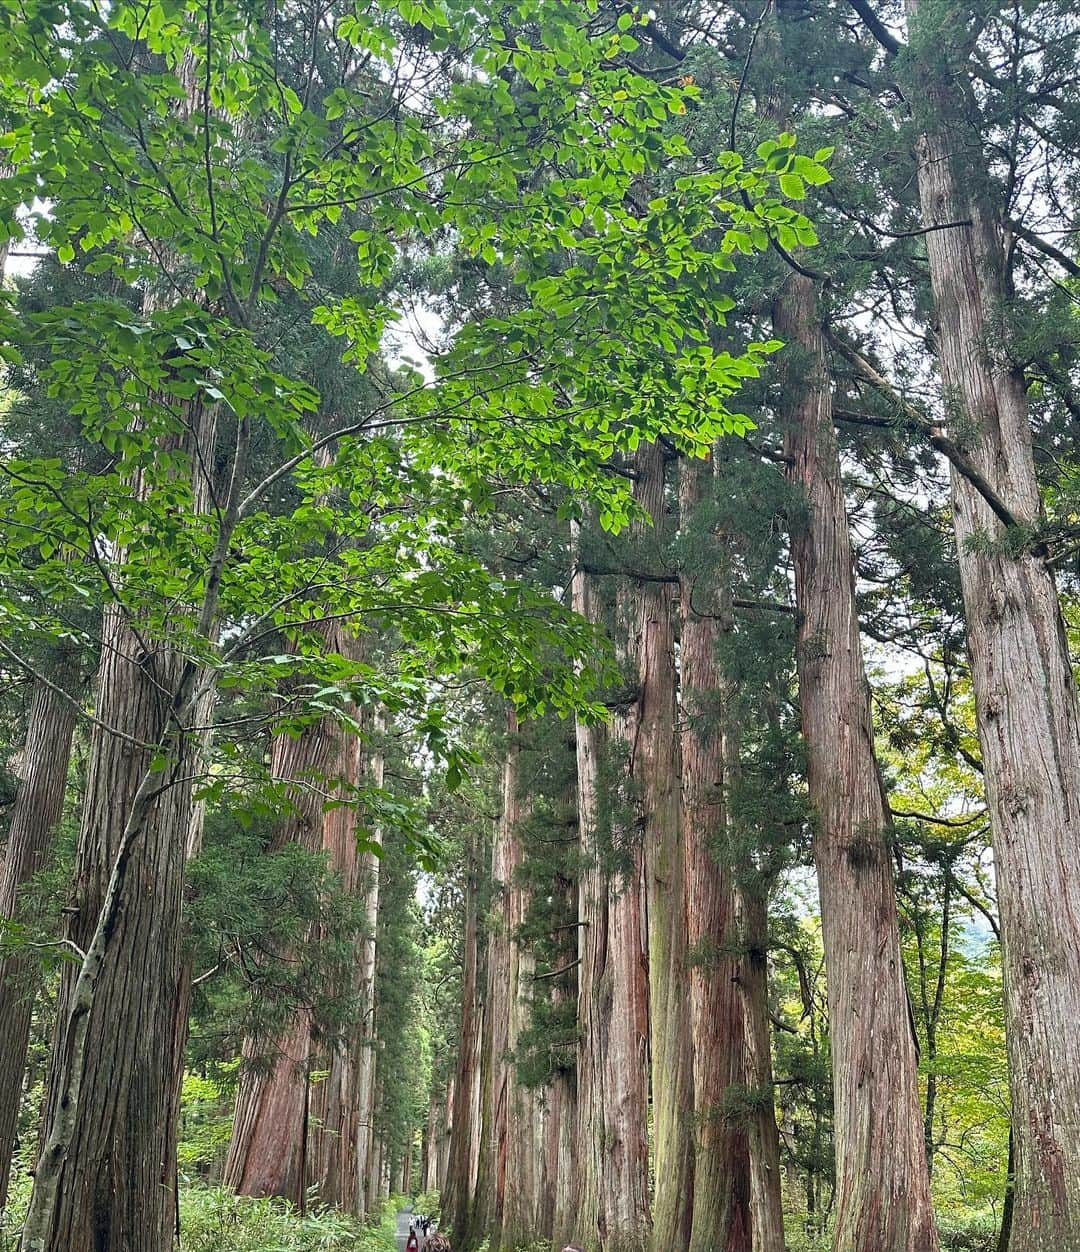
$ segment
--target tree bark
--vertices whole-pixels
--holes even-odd
[[[358,1157],[359,1121],[363,1107],[361,1060],[366,1041],[356,1035],[363,1030],[363,953],[358,951],[359,965],[353,987],[358,1003],[357,1023],[343,1036],[318,1045],[315,1066],[326,1075],[311,1091],[308,1178],[322,1204],[346,1211],[357,1211],[360,1201]],[[346,803],[323,814],[323,848],[327,855],[329,868],[337,874],[342,888],[355,896],[360,887],[361,866],[357,846],[357,809]],[[338,753],[336,768],[345,784],[359,782],[361,767],[361,739],[335,725]],[[346,643],[342,638],[333,644],[339,651]],[[362,938],[357,946],[361,949],[367,939]]]
[[[533,961],[530,953],[524,949],[518,935],[528,909],[528,894],[516,879],[525,858],[519,826],[524,816],[519,781],[519,726],[515,712],[507,714],[507,743],[503,767],[502,807],[492,854],[493,922],[488,944],[488,992],[486,1010],[490,1024],[491,1126],[487,1137],[491,1171],[490,1232],[492,1247],[512,1248],[536,1237],[539,1232],[543,1111],[536,1092],[523,1087],[518,1080],[515,1058],[528,1017],[528,997]]]
[[[445,1116],[445,1108],[440,1108],[435,1088],[430,1092],[428,1113],[425,1125],[421,1159],[421,1188],[423,1192],[433,1192],[439,1188],[438,1169],[438,1152]]]
[[[196,746],[191,735],[175,731],[164,774],[150,774],[151,752],[98,726],[92,736],[82,825],[74,870],[73,914],[66,936],[87,958],[63,974],[44,1121],[45,1146],[36,1172],[34,1204],[23,1235],[23,1252],[152,1252],[170,1246],[173,1234],[175,1137],[174,1104],[177,1008],[182,982],[181,909]],[[181,684],[182,659],[164,650],[150,656],[114,606],[105,613],[98,704],[104,722],[120,727],[138,743],[166,743]]]
[[[449,1152],[442,1208],[456,1241],[462,1242],[468,1238],[471,1227],[479,1158],[478,1150],[480,1137],[478,1095],[483,1016],[478,997],[479,952],[478,948],[477,851],[475,846],[470,849],[464,904],[463,974],[461,1035],[449,1140]]]
[[[19,783],[11,814],[4,859],[0,869],[0,918],[11,919],[17,915],[19,893],[47,862],[54,832],[62,814],[77,711],[73,700],[35,682],[26,728],[26,739],[19,767]],[[35,995],[32,957],[13,955],[0,961],[0,1210],[6,1205]],[[58,686],[67,689],[71,675],[60,665],[57,672]]]
[[[551,1175],[550,1184],[552,1211],[551,1230],[542,1232],[550,1235],[553,1242],[561,1247],[574,1236],[577,1223],[580,1145],[577,1135],[576,1089],[574,1075],[563,1071],[556,1079],[550,1094],[551,1106],[548,1113],[549,1142],[552,1146],[546,1157]]]
[[[242,1051],[247,1065],[240,1078],[232,1133],[224,1173],[224,1184],[243,1195],[284,1197],[299,1206],[303,1205],[307,1183],[309,1074],[313,1061],[310,1011],[300,1008],[289,1028],[270,1044],[269,1068],[259,1064],[268,1042],[248,1038]],[[314,777],[332,777],[341,759],[341,731],[325,719],[304,729],[300,737],[278,736],[272,746],[272,774],[277,779],[300,782]],[[315,853],[323,846],[323,799],[315,789],[301,785],[290,790],[289,799],[294,811],[278,823],[272,845],[273,851],[295,842]]]
[[[736,901],[740,953],[738,986],[743,1015],[745,1044],[744,1081],[752,1097],[747,1124],[750,1170],[749,1198],[753,1252],[784,1252],[785,1245],[782,1199],[779,1132],[776,1117],[771,1047],[772,1039],[768,1007],[768,925],[766,896],[761,885],[744,883],[737,888]]]
[[[1039,554],[1010,536],[973,482],[952,467],[952,504],[994,855],[1002,938],[1015,1163],[1011,1252],[1076,1252],[1080,1247],[1080,952],[1080,918],[1072,905],[1080,894],[1080,720],[1070,654],[1052,571]],[[1007,294],[1007,241],[992,193],[966,70],[945,64],[932,10],[907,0],[920,82],[914,103],[920,130],[916,153],[924,225],[966,220],[971,225],[930,231],[925,238],[938,325],[939,363],[951,433],[1021,526],[1037,526],[1041,509],[1023,371],[1006,358],[1003,310]]]
[[[680,577],[680,668],[682,699],[682,827],[685,852],[686,905],[693,1068],[695,1163],[690,1252],[740,1252],[751,1247],[750,1164],[746,1127],[729,1107],[731,1088],[743,1084],[744,1024],[739,989],[734,883],[721,861],[726,821],[724,751],[724,688],[716,657],[720,629],[717,601],[694,571],[684,570]],[[687,458],[680,463],[680,517],[686,528],[709,491],[713,474],[711,463]]]
[[[450,1148],[452,1125],[456,1103],[456,1074],[451,1074],[447,1081],[443,1120],[440,1127],[440,1135],[437,1154],[437,1188],[440,1193],[442,1209],[446,1210],[445,1198],[449,1171]]]
[[[638,681],[637,697],[627,710],[621,732],[629,753],[628,767],[643,839],[647,910],[653,1161],[653,1246],[661,1251],[687,1245],[691,1232],[694,1163],[691,1124],[693,1094],[689,1003],[684,992],[687,946],[679,783],[681,768],[675,722],[677,684],[671,584],[660,580],[638,580],[626,596],[627,657]],[[635,457],[635,498],[652,520],[652,542],[662,541],[665,528],[665,470],[663,449],[657,444],[642,445]]]
[[[937,1246],[922,1131],[915,1048],[902,963],[885,802],[874,752],[869,693],[859,636],[851,546],[833,422],[829,371],[813,280],[795,273],[788,279],[773,308],[777,335],[786,342],[781,406],[790,478],[805,493],[806,513],[792,528],[791,541],[799,619],[797,655],[802,726],[807,755],[809,794],[815,810],[813,850],[818,879],[827,974],[835,1114],[836,1189],[834,1245],[836,1252],[932,1252]]]
[[[367,1210],[369,1203],[368,1167],[373,1149],[377,1047],[375,1024],[375,981],[380,890],[379,855],[373,850],[366,850],[361,857],[360,876],[364,902],[364,932],[360,942],[358,980],[358,1019],[360,1035],[356,1082],[357,1091],[356,1132],[357,1213],[362,1216]],[[379,790],[383,787],[385,762],[382,747],[377,741],[370,759],[369,774],[371,785]],[[385,715],[381,710],[376,714],[374,729],[377,737],[385,731]],[[371,831],[373,842],[381,845],[383,832],[377,827]]]
[[[512,1247],[532,1241],[542,1235],[545,1220],[542,1209],[543,1152],[546,1113],[540,1090],[527,1088],[519,1081],[515,1060],[508,1063],[507,1104],[509,1115],[509,1138],[506,1164],[509,1182],[504,1197],[503,1231],[505,1246]],[[519,771],[515,767],[507,785],[515,792],[510,811],[510,850],[507,885],[508,891],[506,916],[510,946],[509,1013],[507,1044],[511,1057],[517,1056],[530,1013],[530,1001],[535,962],[533,955],[522,943],[519,934],[529,907],[528,892],[514,880],[525,858],[518,824],[525,815],[524,805],[517,793],[520,788]]]
[[[491,1095],[489,1102],[491,1121],[486,1130],[491,1158],[491,1243],[496,1250],[501,1246],[504,1234],[511,1135],[518,1129],[511,1127],[512,1109],[513,1065],[510,1059],[511,1004],[514,993],[513,949],[511,910],[511,879],[520,861],[520,846],[515,846],[514,825],[518,819],[516,762],[519,751],[517,717],[511,711],[507,716],[507,736],[502,775],[502,808],[497,824],[492,852],[491,874],[493,899],[490,908],[492,922],[488,940],[488,984],[486,1009],[489,1029]],[[513,1185],[518,1186],[522,1180],[513,1177]]]
[[[599,773],[602,733],[597,727],[576,723],[576,743],[582,868],[579,887],[579,1031],[578,1067],[579,1229],[575,1236],[588,1251],[639,1252],[648,1244],[650,1225],[647,1125],[648,1077],[648,983],[644,944],[641,842],[636,840],[621,874],[613,874],[602,828]],[[578,560],[577,532],[572,536],[576,565],[572,583],[572,607],[587,620],[594,620],[591,590]]]

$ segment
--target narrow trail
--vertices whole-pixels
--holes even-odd
[[[412,1211],[410,1207],[399,1211],[397,1215],[396,1244],[398,1252],[405,1252],[409,1230],[409,1224]]]

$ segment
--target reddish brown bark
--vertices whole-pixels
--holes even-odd
[[[953,511],[993,846],[1002,938],[1015,1157],[1011,1252],[1075,1252],[1080,1243],[1080,927],[1074,904],[1080,895],[1080,722],[1072,664],[1052,571],[1037,550],[1009,542],[1001,520],[978,487],[955,464],[951,466]],[[966,224],[925,235],[938,328],[939,362],[951,431],[972,466],[1021,526],[1037,526],[1041,511],[1024,372],[1007,357],[1007,252],[1011,245],[997,208],[978,130],[978,110],[965,67],[945,63],[935,9],[908,0],[919,78],[915,112],[922,130],[916,148],[922,215],[927,227],[955,221]]]
[[[506,1104],[508,1115],[508,1135],[502,1221],[503,1242],[507,1248],[536,1239],[550,1223],[550,1214],[545,1218],[542,1199],[545,1108],[539,1091],[524,1087],[518,1078],[516,1065],[512,1059],[507,1067]],[[524,856],[519,825],[527,812],[519,794],[521,787],[517,751],[508,757],[504,819],[509,844],[505,880],[505,919],[509,941],[508,1024],[506,1044],[511,1058],[517,1055],[528,1020],[535,961],[532,954],[520,940],[519,933],[526,919],[530,895],[517,880]],[[511,735],[517,731],[516,718],[512,716],[509,728]]]
[[[519,825],[523,817],[518,770],[520,752],[518,719],[512,711],[507,718],[507,742],[503,773],[502,808],[492,853],[492,882],[491,927],[488,943],[488,991],[485,1012],[489,1024],[490,1080],[488,1143],[491,1193],[486,1225],[493,1247],[513,1247],[537,1237],[541,1220],[543,1110],[536,1093],[523,1087],[518,1080],[515,1056],[528,1015],[529,982],[533,965],[530,953],[523,947],[518,934],[528,909],[528,895],[516,880],[524,858]]]
[[[731,873],[720,862],[725,831],[724,688],[716,657],[719,636],[718,597],[695,571],[685,571],[681,578],[680,664],[682,691],[682,827],[684,844],[694,1098],[695,1166],[690,1252],[739,1252],[750,1247],[750,1163],[746,1129],[729,1110],[730,1088],[743,1084],[743,1006],[739,996],[735,894]],[[686,526],[711,486],[712,468],[708,462],[686,460],[680,466],[680,514]]]
[[[308,1167],[309,1185],[313,1186],[322,1204],[354,1212],[360,1203],[358,1163],[359,1119],[361,1115],[360,1054],[365,1042],[352,1030],[344,1037],[331,1040],[328,1045],[318,1044],[315,1066],[326,1074],[311,1092]],[[355,895],[360,885],[360,860],[357,847],[357,808],[345,805],[328,810],[323,816],[323,849],[327,854],[329,867],[338,876],[342,889]],[[338,738],[337,768],[346,783],[358,780],[361,766],[361,745],[359,737],[345,734],[335,727]],[[353,989],[359,1001],[363,997],[362,972],[359,968]]]
[[[511,711],[507,719],[507,735],[502,778],[502,809],[496,828],[491,860],[492,900],[490,908],[491,921],[488,942],[488,984],[486,1010],[489,1032],[491,1097],[489,1101],[490,1123],[484,1130],[489,1139],[492,1169],[491,1184],[491,1238],[494,1248],[501,1246],[506,1210],[508,1172],[512,1118],[513,1063],[509,1056],[513,989],[513,947],[511,912],[511,879],[520,861],[520,844],[516,841],[513,827],[518,819],[517,803],[516,763],[519,750],[517,719]]]
[[[546,1145],[544,1156],[547,1169],[546,1191],[551,1213],[550,1230],[545,1223],[540,1232],[560,1248],[572,1238],[577,1225],[579,1170],[578,1165],[580,1144],[577,1135],[576,1089],[573,1073],[560,1072],[547,1094]]]
[[[376,1011],[375,996],[376,944],[379,916],[380,881],[379,856],[374,850],[366,850],[362,855],[360,865],[360,886],[364,902],[364,931],[360,941],[358,957],[358,1046],[356,1082],[356,1134],[357,1210],[361,1215],[368,1210],[372,1198],[369,1177],[369,1167],[373,1149],[377,1050],[375,1024]],[[369,764],[369,781],[374,788],[381,788],[384,783],[384,754],[377,738],[385,729],[385,713],[378,711],[374,720],[375,743]],[[382,831],[375,827],[370,836],[377,845],[382,842]]]
[[[16,916],[19,893],[47,861],[54,832],[62,814],[76,715],[74,701],[40,683],[34,685],[19,769],[18,789],[12,809],[3,863],[0,867],[0,917],[10,919]],[[0,961],[0,1209],[6,1202],[24,1076],[36,982],[33,958],[12,956]],[[58,686],[63,687],[70,675],[57,672]]]
[[[440,1127],[436,1170],[437,1186],[445,1207],[445,1198],[449,1167],[451,1131],[456,1100],[456,1074],[451,1074],[447,1081],[443,1115]]]
[[[818,880],[827,973],[835,1114],[836,1187],[835,1252],[932,1252],[937,1246],[922,1133],[915,1050],[902,964],[885,801],[874,752],[869,693],[859,636],[851,547],[833,420],[830,378],[813,281],[797,273],[788,279],[773,308],[777,335],[786,342],[781,406],[790,477],[806,496],[806,513],[792,528],[791,540],[799,618],[797,653],[802,726],[807,755],[809,795],[815,810],[813,848]]]
[[[250,1064],[241,1074],[232,1134],[224,1172],[224,1183],[242,1195],[283,1197],[302,1206],[307,1186],[309,1072],[314,1063],[310,1012],[300,1007],[289,1029],[275,1041],[245,1040],[244,1059]],[[271,767],[274,778],[301,784],[290,790],[289,800],[293,810],[277,824],[271,849],[277,850],[292,842],[316,853],[323,845],[323,801],[318,786],[303,786],[317,778],[332,776],[342,754],[340,730],[325,720],[307,727],[297,739],[283,734],[273,741]]]
[[[442,1201],[443,1212],[457,1241],[464,1241],[469,1237],[474,1209],[475,1191],[479,1166],[481,1129],[480,1112],[480,1067],[484,1022],[479,996],[479,954],[477,880],[477,851],[474,846],[470,851],[464,902],[463,972],[461,1033],[450,1128],[448,1158]]]
[[[599,728],[578,723],[576,731],[582,869],[579,886],[579,1000],[578,1101],[579,1199],[577,1240],[590,1252],[597,1248],[623,1252],[640,1252],[648,1242],[650,1225],[647,1126],[648,1076],[648,990],[643,919],[642,851],[636,840],[620,873],[612,873],[601,825],[598,770],[603,738]],[[572,596],[575,611],[594,621],[587,576],[579,568],[573,576]]]
[[[34,1192],[38,1204],[33,1231],[23,1237],[40,1241],[43,1252],[155,1252],[171,1243],[174,1207],[175,1122],[173,1117],[178,1000],[182,990],[181,911],[195,743],[189,735],[172,743],[169,768],[152,789],[148,784],[151,752],[98,726],[92,738],[67,938],[84,951],[95,937],[111,880],[119,887],[119,908],[108,934],[108,959],[101,962],[91,996],[77,1003],[73,1000],[80,969],[67,970],[62,981],[45,1116],[47,1169],[39,1168]],[[106,611],[97,706],[103,721],[142,743],[164,741],[173,695],[179,684],[181,661],[164,650],[149,658],[115,607]],[[77,1089],[70,1088],[72,1069],[77,1071]],[[136,840],[125,839],[132,827],[140,833]],[[119,875],[113,876],[123,846]]]
[[[624,597],[627,658],[639,684],[635,699],[631,702],[617,731],[629,751],[628,769],[643,840],[647,919],[653,1168],[652,1245],[659,1250],[685,1246],[690,1237],[693,1193],[692,1068],[689,1003],[684,990],[687,951],[683,851],[680,827],[679,746],[675,725],[676,687],[674,616],[670,583],[656,579],[637,579]],[[666,535],[665,471],[663,450],[658,443],[640,447],[634,459],[634,496],[652,521],[650,540],[659,550]]]
[[[763,891],[755,884],[740,884],[736,894],[740,957],[737,981],[744,1027],[744,1081],[754,1098],[746,1119],[750,1170],[749,1189],[750,1221],[753,1252],[784,1252],[785,1242],[782,1202],[779,1132],[776,1117],[771,1047],[772,1040],[768,1006],[768,935],[767,902]]]

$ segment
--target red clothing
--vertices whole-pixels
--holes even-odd
[[[419,1246],[417,1236],[415,1231],[410,1231],[409,1237],[406,1246],[406,1252],[418,1252]]]

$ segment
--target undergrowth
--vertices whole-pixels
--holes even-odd
[[[185,1252],[396,1252],[396,1214],[405,1202],[401,1197],[390,1197],[366,1223],[333,1210],[317,1208],[302,1217],[293,1206],[281,1200],[241,1198],[222,1188],[195,1186],[180,1191],[181,1245]],[[0,1252],[15,1252],[29,1186],[14,1187],[6,1213],[0,1216]]]

